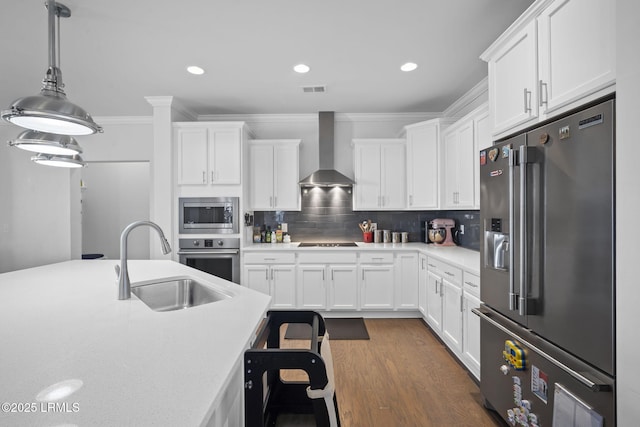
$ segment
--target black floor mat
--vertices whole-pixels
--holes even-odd
[[[370,340],[369,335],[363,318],[324,318],[326,328],[329,333],[331,340]],[[292,323],[287,325],[287,330],[285,334],[285,339],[298,339],[309,340],[311,337],[311,327],[307,324]]]

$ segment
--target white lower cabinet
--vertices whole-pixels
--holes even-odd
[[[427,288],[428,284],[427,265],[427,256],[421,253],[418,257],[419,266],[418,277],[418,307],[424,319],[426,320],[427,312]]]
[[[358,310],[357,252],[340,251],[342,252],[298,252],[297,277],[298,299],[297,307],[301,309],[310,310]]]
[[[476,297],[465,291],[463,294],[463,321],[462,328],[463,334],[462,351],[462,361],[478,380],[480,380],[480,318],[472,312],[472,309],[480,307],[480,300]]]
[[[420,295],[420,309],[427,323],[449,348],[465,365],[474,376],[479,379],[480,373],[480,321],[478,316],[474,314],[471,310],[480,306],[480,280],[478,276],[462,270],[438,259],[421,255],[419,259]]]
[[[296,308],[297,303],[296,298],[296,275],[295,254],[291,252],[274,254],[270,253],[249,253],[245,255],[243,273],[243,285],[272,297],[271,308]]]
[[[354,263],[353,265],[329,265],[329,309],[334,310],[355,310],[359,307],[358,298],[357,273],[357,267]]]
[[[394,290],[395,286],[394,277],[394,254],[391,252],[362,252],[360,255],[360,300],[360,309],[384,309],[386,310],[394,308]]]
[[[442,330],[442,278],[429,270],[427,274],[426,291],[426,321],[436,333],[440,334]]]
[[[395,262],[395,291],[396,309],[406,309],[415,310],[418,306],[419,295],[418,270],[418,255],[415,253],[405,253],[396,253]]]
[[[442,336],[444,340],[455,354],[460,355],[462,351],[462,290],[459,286],[444,278],[441,283],[442,287],[443,318],[442,321]]]
[[[311,310],[322,310],[326,308],[327,293],[326,284],[326,269],[325,265],[310,265],[302,264],[298,266],[298,285],[299,289],[298,302],[298,307]]]
[[[361,302],[360,307],[363,309],[392,309],[394,306],[394,270],[393,265],[360,265],[361,278]]]

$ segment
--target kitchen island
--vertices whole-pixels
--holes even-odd
[[[242,355],[253,339],[269,305],[270,297],[172,261],[129,261],[129,273],[132,284],[167,277],[189,276],[233,295],[229,299],[181,310],[165,312],[154,311],[133,295],[130,300],[119,300],[114,266],[119,263],[114,260],[83,260],[59,263],[0,275],[0,337],[2,344],[0,355],[0,399],[3,405],[0,414],[0,425],[47,425],[136,426],[221,425],[230,420],[242,421]],[[42,397],[44,390],[59,382],[79,389],[67,397],[56,400],[55,393]],[[56,391],[65,392],[65,386]]]

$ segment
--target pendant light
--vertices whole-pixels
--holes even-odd
[[[78,168],[85,167],[86,164],[80,156],[76,154],[72,156],[61,155],[43,154],[41,153],[36,156],[32,156],[31,160],[36,163],[42,165],[58,167],[71,168]]]
[[[19,135],[15,139],[8,142],[10,146],[33,152],[47,154],[53,154],[70,155],[81,154],[83,150],[74,138],[70,136],[40,132],[41,131],[26,130]]]
[[[71,17],[70,9],[54,0],[47,0],[49,40],[48,41],[49,67],[45,75],[41,91],[38,95],[24,97],[14,101],[10,108],[1,112],[1,117],[5,120],[25,128],[43,132],[68,135],[85,135],[102,132],[102,128],[94,122],[91,116],[83,109],[67,100],[62,79],[62,73],[58,66],[60,52],[56,52],[56,15],[58,19],[57,27],[59,40],[59,17]]]

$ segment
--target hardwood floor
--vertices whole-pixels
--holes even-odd
[[[371,340],[331,340],[331,347],[333,355],[337,397],[342,427],[443,426],[497,426],[504,425],[491,413],[482,407],[479,388],[466,371],[445,348],[421,319],[365,319]],[[305,347],[305,341],[283,340],[281,347]],[[300,380],[300,371],[282,373],[283,379]]]

